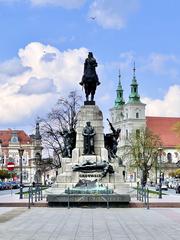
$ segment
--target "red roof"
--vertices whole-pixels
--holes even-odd
[[[179,122],[180,122],[180,118],[170,117],[155,117],[147,116],[146,119],[146,126],[152,131],[160,137],[164,147],[168,148],[173,147],[175,147],[180,144],[180,138],[173,129],[176,123]]]
[[[2,141],[2,145],[3,147],[7,147],[8,146],[12,136],[12,133],[16,133],[18,137],[18,139],[21,145],[22,144],[26,144],[31,143],[31,139],[29,135],[28,135],[22,130],[15,130],[10,129],[6,130],[0,130],[0,140]]]

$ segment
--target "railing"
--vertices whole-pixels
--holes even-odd
[[[149,191],[148,187],[139,186],[139,182],[137,185],[137,200],[141,201],[143,202],[145,207],[148,209],[150,208],[149,205]]]
[[[32,204],[33,206],[34,204],[34,203],[42,200],[43,199],[43,195],[42,193],[43,187],[40,185],[36,185],[35,187],[31,186],[29,186],[28,195],[28,207],[30,210]]]

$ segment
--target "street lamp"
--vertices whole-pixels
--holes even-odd
[[[162,197],[162,184],[161,169],[161,160],[162,152],[162,148],[158,148],[159,156],[159,196],[160,200]]]
[[[24,150],[21,146],[18,150],[19,155],[20,159],[20,166],[19,164],[20,168],[20,199],[23,199],[23,193],[22,178],[22,158]]]

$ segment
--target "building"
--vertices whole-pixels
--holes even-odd
[[[123,154],[124,147],[129,136],[133,131],[138,131],[143,128],[148,127],[152,131],[159,136],[162,142],[163,146],[162,162],[163,162],[164,173],[168,175],[168,172],[177,168],[176,164],[180,159],[180,154],[177,150],[177,147],[180,143],[180,136],[176,135],[176,133],[173,128],[176,123],[180,122],[180,118],[166,117],[159,117],[145,116],[145,110],[146,104],[142,103],[138,91],[138,85],[135,73],[135,65],[133,71],[133,76],[131,84],[131,88],[128,101],[125,103],[123,96],[123,90],[121,82],[121,76],[119,73],[119,80],[114,107],[110,110],[111,120],[113,125],[116,129],[119,128],[121,129],[121,135],[119,141],[118,150],[118,154],[120,157],[124,155]],[[128,164],[127,159],[122,159],[125,165]]]
[[[15,166],[14,172],[15,171],[17,175],[17,180],[19,179],[20,171],[20,159],[18,150],[21,146],[24,150],[22,160],[22,170],[23,182],[26,183],[31,183],[33,182],[37,172],[35,161],[38,156],[41,158],[42,154],[41,135],[40,137],[39,130],[39,123],[37,123],[36,126],[36,131],[35,135],[30,135],[30,136],[22,130],[14,130],[10,129],[6,130],[0,130],[0,168],[3,169],[7,169],[7,163],[10,162],[14,162]]]

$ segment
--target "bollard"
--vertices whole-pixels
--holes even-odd
[[[144,202],[146,206],[147,201],[146,196],[147,198],[147,194],[145,186],[143,189],[144,195]]]
[[[106,197],[107,201],[107,209],[109,209],[109,201],[108,190],[108,186],[106,187],[107,191],[107,199]]]
[[[41,191],[40,190],[41,200],[43,199],[42,189],[42,185],[40,189]]]
[[[37,185],[35,188],[35,202],[37,202]]]
[[[29,190],[28,203],[28,209],[30,209],[30,205],[31,197],[31,187],[29,185]]]
[[[137,182],[137,200],[139,200],[139,182]]]
[[[141,201],[143,202],[144,199],[142,198],[144,197],[143,194],[143,185],[141,188]]]
[[[38,185],[38,201],[40,201],[40,185]]]
[[[147,187],[147,209],[149,209],[149,189]]]
[[[34,191],[33,187],[31,187],[31,203],[34,205],[33,199]]]
[[[70,195],[70,190],[68,186],[67,193],[68,191],[68,209],[70,209],[70,196],[69,193]]]

